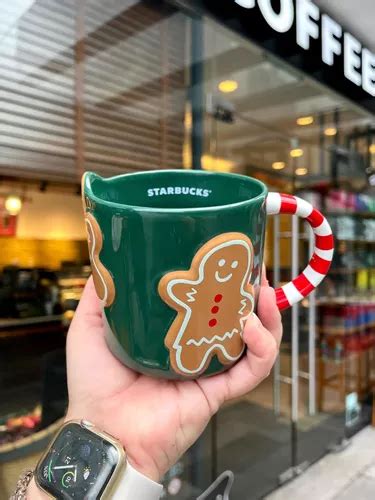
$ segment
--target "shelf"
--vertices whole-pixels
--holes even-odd
[[[351,296],[347,297],[321,297],[316,299],[316,304],[320,306],[323,305],[348,305],[352,304],[369,305],[375,305],[375,297],[366,297]]]
[[[327,357],[319,356],[320,363],[332,363],[337,365],[349,362],[353,360],[357,360],[368,353],[369,351],[374,349],[374,346],[370,346],[367,348],[356,351],[352,351],[344,353],[340,359],[336,359],[332,356]],[[353,379],[354,375],[348,375],[347,373],[346,377]]]
[[[364,325],[352,327],[319,327],[318,329],[319,333],[330,335],[343,335],[343,336],[361,332],[370,328],[375,328],[375,322]]]
[[[356,268],[330,268],[329,273],[330,274],[348,274],[360,272],[362,271],[371,272],[375,271],[375,268],[371,267],[358,267]]]
[[[375,218],[375,212],[348,212],[342,211],[344,212],[336,211],[325,211],[324,214],[327,217],[333,217],[350,216],[362,218]]]
[[[357,243],[374,244],[375,242],[375,240],[357,239],[351,239],[343,238],[339,238],[334,235],[334,239],[335,241],[351,243]]]
[[[344,186],[353,193],[360,193],[364,190],[360,188],[356,189],[353,188],[353,178],[340,176],[340,178],[336,181],[329,179],[325,176],[319,175],[321,176],[310,176],[309,180],[301,181],[297,180],[297,191],[308,190],[314,190],[319,191],[329,189],[338,189],[338,186]]]
[[[36,325],[45,323],[62,321],[64,317],[61,315],[45,315],[47,316],[30,317],[26,318],[4,319],[0,319],[0,329],[3,329],[13,327],[19,327],[23,326]]]
[[[375,238],[374,240],[356,239],[348,239],[338,238],[334,233],[334,241],[344,242],[357,243],[361,243],[374,244],[375,242]],[[292,236],[292,232],[288,231],[283,231],[279,233],[279,237],[282,238],[291,238]],[[298,239],[305,241],[309,240],[310,236],[306,233],[302,233],[298,235]]]

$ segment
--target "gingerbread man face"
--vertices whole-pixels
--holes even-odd
[[[158,289],[161,297],[169,306],[176,310],[177,314],[165,338],[165,345],[169,349],[171,365],[175,371],[186,376],[197,376],[204,372],[215,354],[222,364],[231,364],[240,357],[244,349],[242,334],[245,320],[253,310],[254,300],[253,289],[249,282],[253,264],[253,247],[248,237],[241,233],[227,233],[209,240],[194,256],[190,270],[169,273],[161,279]]]
[[[205,267],[202,271],[207,279],[213,279],[220,284],[226,283],[232,280],[237,282],[242,279],[247,272],[251,257],[247,248],[241,240],[240,242],[230,241],[224,246],[220,246],[212,252],[202,264]]]

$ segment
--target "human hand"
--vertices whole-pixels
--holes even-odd
[[[96,294],[91,277],[87,284],[70,328],[67,341],[67,358],[69,401],[67,419],[86,419],[91,421],[99,428],[119,439],[125,447],[128,459],[135,469],[157,482],[166,472],[196,440],[204,430],[210,419],[224,402],[240,397],[253,389],[268,376],[276,358],[282,335],[281,315],[276,305],[275,294],[265,278],[262,282],[257,311],[259,318],[254,314],[247,321],[244,332],[244,340],[247,346],[246,355],[227,372],[207,378],[188,381],[174,381],[153,378],[136,373],[123,365],[112,355],[105,342],[100,302]]]

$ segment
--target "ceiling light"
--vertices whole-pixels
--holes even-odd
[[[303,176],[307,174],[308,173],[308,169],[304,167],[300,167],[295,170],[295,174],[298,176]]]
[[[19,214],[21,210],[22,206],[22,201],[20,197],[16,195],[11,195],[6,198],[5,203],[5,208],[9,214],[14,216]]]
[[[280,170],[284,169],[286,165],[285,162],[281,161],[277,161],[272,164],[272,168],[275,170]]]
[[[300,126],[307,126],[313,124],[314,120],[314,117],[312,116],[302,116],[304,117],[299,117],[297,120],[297,124]]]
[[[229,93],[233,92],[238,89],[238,82],[234,80],[222,80],[218,85],[219,90],[224,93]]]
[[[371,154],[375,154],[375,144],[371,144],[369,147],[369,151]]]
[[[303,153],[303,149],[299,148],[295,148],[290,151],[290,156],[293,158],[297,158],[303,156],[304,152]]]
[[[329,137],[334,136],[337,134],[337,128],[333,127],[329,127],[324,130],[324,134]]]

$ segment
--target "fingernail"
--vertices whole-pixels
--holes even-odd
[[[262,324],[259,318],[256,314],[256,313],[253,312],[252,314],[252,318],[256,325],[260,325]]]

